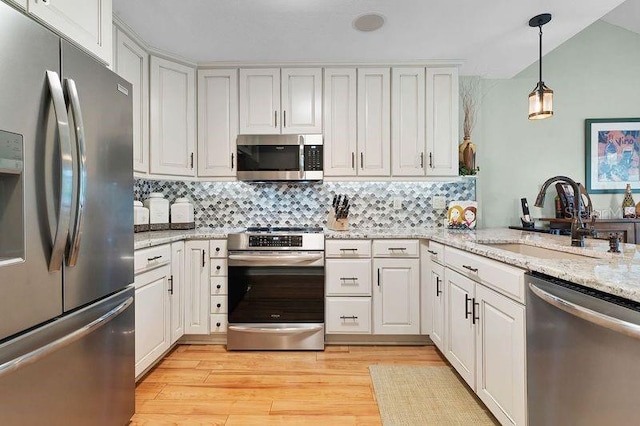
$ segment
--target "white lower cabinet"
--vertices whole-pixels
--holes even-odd
[[[444,293],[445,299],[445,356],[461,376],[477,394],[502,425],[526,425],[526,385],[525,306],[516,299],[523,291],[523,270],[469,253],[464,253],[463,263],[458,257],[460,250],[445,247],[446,260]],[[499,277],[492,281],[484,281],[481,277]]]
[[[185,249],[185,245],[184,241],[179,241],[171,244],[171,274],[168,291],[170,298],[170,306],[171,316],[170,320],[171,330],[171,344],[174,344],[178,339],[184,335],[184,303]]]
[[[371,279],[371,240],[327,240],[325,246],[325,253],[326,257],[325,266],[325,325],[327,334],[372,334],[371,316],[371,297],[372,286]]]
[[[209,334],[209,305],[210,299],[209,276],[209,241],[204,240],[200,241],[193,241],[185,242],[185,277],[184,284],[185,306],[185,334]]]
[[[326,332],[329,334],[371,334],[371,297],[326,297]]]
[[[227,299],[227,277],[228,273],[227,258],[227,240],[210,240],[210,254],[211,258],[210,273],[210,333],[215,334],[222,333],[226,333],[227,329],[228,304]]]
[[[476,285],[476,294],[477,329],[476,356],[476,393],[503,425],[524,425],[526,421],[525,366],[525,307],[481,285]]]
[[[420,334],[420,261],[418,257],[418,240],[373,240],[373,254],[386,257],[374,257],[373,264],[374,277],[373,292],[373,334]],[[396,258],[403,255],[408,256],[415,256],[415,258],[406,257]]]
[[[444,353],[449,361],[471,388],[475,390],[475,371],[476,363],[475,336],[475,329],[472,319],[472,310],[475,287],[475,283],[471,280],[452,270],[446,270],[445,294],[446,304],[446,323],[447,341]]]
[[[168,263],[149,271],[136,275],[135,280],[135,372],[136,378],[155,362],[171,346],[170,314],[169,279],[172,271]]]

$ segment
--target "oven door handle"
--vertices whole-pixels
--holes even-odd
[[[282,333],[305,333],[313,331],[317,331],[322,330],[324,326],[321,323],[321,325],[310,327],[304,326],[306,327],[256,327],[234,326],[228,326],[228,330],[245,332],[256,333],[271,333],[275,334]]]
[[[259,255],[255,254],[248,255],[236,254],[229,254],[228,258],[230,262],[237,261],[244,263],[244,264],[249,263],[262,266],[272,264],[282,265],[283,264],[298,264],[318,261],[323,259],[324,255],[320,253],[316,254],[300,254],[292,255],[270,254]]]

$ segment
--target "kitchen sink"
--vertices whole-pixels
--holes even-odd
[[[519,243],[481,243],[484,245],[519,254],[545,259],[584,259],[588,256],[551,249]]]

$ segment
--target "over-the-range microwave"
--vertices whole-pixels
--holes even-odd
[[[310,181],[323,179],[323,135],[315,134],[313,135],[240,135],[237,139],[237,179],[244,181]]]

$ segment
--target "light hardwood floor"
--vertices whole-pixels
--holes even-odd
[[[373,364],[430,365],[447,365],[434,346],[327,346],[324,352],[227,352],[223,345],[183,345],[177,347],[138,383],[136,390],[136,412],[130,425],[172,424],[225,425],[332,425],[382,425],[368,369]]]

